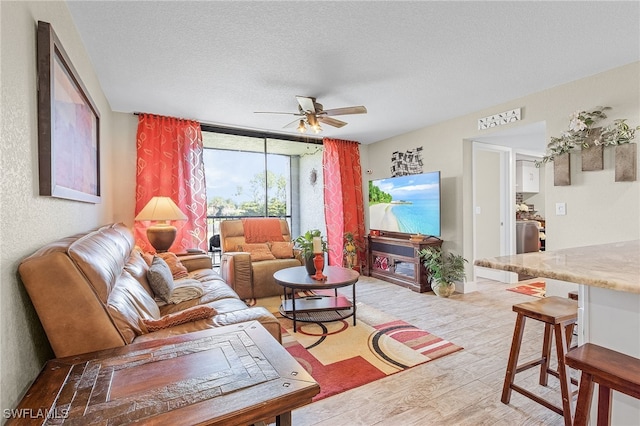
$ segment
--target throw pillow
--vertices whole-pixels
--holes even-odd
[[[281,259],[292,258],[294,257],[293,249],[294,243],[292,242],[271,242],[271,252],[277,259]]]
[[[154,256],[152,263],[147,272],[147,277],[150,285],[155,295],[164,301],[168,303],[174,288],[173,278],[168,264],[160,257]]]
[[[174,280],[184,278],[188,276],[188,269],[184,266],[176,255],[176,254],[169,252],[165,252],[163,253],[158,253],[157,255],[167,262],[172,274]]]
[[[149,266],[151,266],[153,259],[154,255],[151,253],[145,252],[141,252],[141,255],[144,260],[147,264]]]
[[[246,243],[238,246],[238,250],[241,251],[250,253],[252,263],[254,261],[271,260],[275,259],[274,255],[270,251],[268,244],[264,243]]]
[[[142,320],[148,331],[152,332],[190,322],[210,318],[217,314],[217,312],[214,308],[204,305],[200,305],[196,306],[193,306],[184,310],[163,316],[157,320],[150,320],[144,319]]]

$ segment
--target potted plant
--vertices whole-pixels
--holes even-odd
[[[304,259],[307,270],[310,275],[314,275],[316,271],[313,262],[314,249],[313,248],[313,242],[315,237],[319,237],[321,242],[322,252],[324,253],[328,251],[327,244],[319,229],[314,229],[306,232],[298,237],[294,241],[295,247],[300,250],[302,258]]]
[[[437,296],[448,297],[455,291],[455,286],[454,281],[460,281],[466,278],[465,269],[465,263],[468,261],[460,255],[451,253],[445,254],[440,247],[427,247],[417,252],[423,260],[424,265],[430,273],[432,289]]]
[[[354,233],[350,232],[346,232],[344,235],[344,244],[343,251],[345,262],[345,267],[351,269],[352,269],[358,265],[357,253],[360,249],[358,243],[355,239]]]

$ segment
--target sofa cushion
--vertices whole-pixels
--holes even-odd
[[[169,303],[170,298],[174,288],[173,278],[168,264],[161,258],[155,255],[147,274],[149,282],[155,296],[167,303]]]
[[[267,243],[246,243],[238,246],[238,250],[241,251],[250,253],[251,260],[252,262],[268,260],[274,260],[275,256],[271,252]]]
[[[149,266],[143,257],[143,253],[137,246],[132,252],[129,258],[125,264],[124,269],[132,275],[143,287],[148,293],[152,297],[154,296],[153,291],[150,286],[147,277],[147,273]],[[153,256],[151,256],[150,264],[151,263]]]
[[[143,323],[149,332],[157,331],[163,329],[172,327],[186,323],[213,317],[217,313],[215,309],[209,306],[203,305],[199,305],[188,308],[184,310],[163,316],[157,320],[153,319],[143,319]]]
[[[156,319],[160,318],[160,311],[155,301],[135,278],[126,271],[123,270],[112,291],[109,296],[107,303],[108,310],[122,336],[127,344],[132,342],[134,338],[146,332],[141,326],[141,319]]]
[[[81,236],[71,243],[68,249],[68,255],[85,276],[102,302],[105,303],[109,294],[120,275],[125,263],[134,247],[133,235],[121,224],[115,224],[102,227],[97,230]]]
[[[281,242],[275,241],[270,243],[270,249],[272,253],[276,259],[286,259],[293,258],[294,254],[293,250],[294,244],[293,242]]]

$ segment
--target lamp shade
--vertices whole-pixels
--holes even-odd
[[[136,221],[157,221],[180,220],[186,220],[187,216],[183,213],[170,197],[157,196],[152,198],[142,210],[138,214],[135,218]]]

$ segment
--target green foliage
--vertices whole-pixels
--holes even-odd
[[[294,240],[296,249],[297,248],[300,250],[303,258],[306,259],[313,255],[313,237],[320,237],[322,245],[322,252],[328,252],[328,247],[326,242],[321,234],[320,230],[315,229],[308,231],[304,234],[298,237]]]
[[[254,175],[250,182],[253,199],[249,201],[239,202],[232,199],[222,199],[222,197],[215,197],[208,204],[210,214],[214,216],[266,216],[275,217],[287,215],[286,194],[286,178],[282,175],[277,175],[271,171],[267,171],[266,174],[261,172]],[[235,196],[240,197],[243,192],[242,186],[237,186]],[[268,195],[268,211],[265,213],[265,188]]]
[[[369,204],[371,205],[379,203],[388,203],[392,201],[392,196],[389,194],[382,191],[369,180]]]
[[[607,117],[604,111],[611,107],[597,107],[591,111],[577,111],[570,115],[570,121],[569,130],[564,132],[558,137],[551,137],[550,143],[547,146],[547,152],[541,161],[536,161],[535,164],[538,168],[542,164],[552,161],[558,156],[578,148],[586,149],[590,146],[588,139],[592,135],[593,125]],[[635,131],[640,129],[640,126],[633,128],[626,124],[626,119],[616,119],[610,124],[602,129],[600,135],[593,139],[593,145],[613,146],[629,143],[635,138]]]
[[[439,283],[446,284],[462,280],[466,277],[465,270],[465,263],[468,261],[460,255],[456,255],[452,253],[445,254],[440,247],[426,247],[418,252],[419,256],[423,259],[423,265],[430,271],[432,279]]]
[[[602,144],[605,146],[612,146],[630,143],[635,137],[635,131],[640,130],[640,126],[633,128],[626,123],[626,119],[617,119],[611,124],[603,129],[600,139]]]

